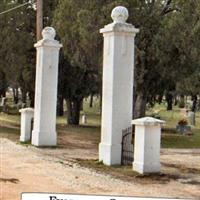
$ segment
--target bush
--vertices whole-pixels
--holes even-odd
[[[188,121],[185,119],[181,119],[178,123],[178,125],[180,125],[184,126],[188,125]]]

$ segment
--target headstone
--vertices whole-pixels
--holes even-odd
[[[196,125],[195,114],[195,112],[189,112],[188,115],[190,122],[191,125],[194,126]]]
[[[6,97],[2,97],[1,105],[2,107],[2,112],[6,112],[4,113],[8,112],[7,102],[7,98]]]
[[[32,135],[32,144],[36,146],[53,146],[57,145],[56,120],[56,105],[57,97],[58,67],[59,49],[63,46],[59,42],[54,39],[56,34],[54,28],[50,27],[45,27],[42,32],[43,39],[39,41],[35,44],[37,51],[36,78],[35,95],[35,100],[34,125]]]
[[[27,95],[27,97],[26,106],[29,107],[31,106],[31,100],[29,95]]]
[[[31,140],[32,119],[33,119],[34,113],[34,109],[32,108],[26,108],[24,109],[19,110],[20,114],[21,112],[21,128],[20,141],[22,142],[26,142]]]
[[[83,115],[82,116],[82,124],[86,124],[87,122],[87,118],[85,114]]]
[[[6,97],[2,97],[1,104],[1,106],[5,106],[6,102]]]
[[[133,170],[138,172],[142,174],[149,173],[155,173],[160,172],[160,155],[161,129],[161,125],[165,123],[165,121],[156,119],[151,117],[145,117],[143,118],[137,119],[132,121],[132,124],[135,125],[135,138],[134,151],[134,155]]]
[[[140,31],[131,24],[125,23],[129,16],[128,11],[125,7],[119,6],[113,9],[111,16],[113,20],[113,23],[107,25],[99,31],[103,33],[104,41],[103,66],[103,81],[102,104],[102,117],[101,142],[99,145],[99,160],[104,162],[104,164],[109,165],[121,164],[122,138],[122,130],[123,130],[131,126],[132,115],[132,111],[133,83],[134,55],[134,41],[135,35]]]

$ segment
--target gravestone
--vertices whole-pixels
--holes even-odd
[[[2,107],[5,106],[6,102],[6,97],[2,97],[1,104]]]
[[[87,118],[85,114],[83,114],[82,117],[82,124],[86,124],[87,122]]]
[[[188,112],[188,114],[189,120],[191,125],[194,126],[196,125],[195,114],[195,112]]]
[[[104,162],[104,164],[109,165],[121,164],[122,138],[122,130],[123,130],[131,126],[132,115],[132,111],[133,83],[134,55],[134,41],[135,35],[140,31],[131,24],[125,23],[129,16],[128,11],[125,7],[119,6],[114,8],[111,15],[113,23],[107,25],[99,31],[103,34],[104,40],[103,67],[103,81],[102,104],[102,115],[101,142],[99,145],[99,160]]]
[[[2,97],[1,104],[2,108],[2,112],[6,112],[4,113],[8,112],[7,102],[7,98],[6,97]]]

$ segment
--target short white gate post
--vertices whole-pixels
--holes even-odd
[[[54,39],[56,34],[54,28],[50,27],[45,27],[42,32],[43,39],[39,41],[35,44],[37,51],[36,78],[35,95],[35,99],[34,126],[32,134],[32,144],[36,146],[57,146],[56,118],[56,112],[57,92],[58,72],[59,50],[62,46],[58,41]]]
[[[22,142],[26,142],[31,140],[31,135],[32,121],[34,114],[34,109],[32,108],[23,108],[25,109],[20,109],[19,111],[21,114],[21,127],[20,131],[21,129],[20,140]]]
[[[132,114],[132,108],[133,86],[134,56],[134,41],[135,35],[140,31],[131,24],[125,23],[129,15],[128,11],[125,7],[119,6],[113,9],[111,16],[114,22],[105,26],[105,27],[99,31],[103,33],[104,39],[103,71],[103,81],[102,104],[102,119],[101,138],[101,142],[99,145],[99,160],[104,162],[104,164],[109,165],[121,164],[122,136],[122,130],[123,130],[131,126]]]
[[[155,173],[160,172],[160,152],[161,132],[161,125],[165,123],[165,121],[156,119],[151,117],[145,117],[143,118],[137,119],[132,121],[132,124],[135,125],[135,136],[134,151],[134,155],[133,170],[138,172],[142,174],[147,173]]]

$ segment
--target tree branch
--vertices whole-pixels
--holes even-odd
[[[179,11],[180,12],[181,11],[179,7],[170,5],[172,4],[172,0],[166,0],[164,7],[161,13],[162,16],[174,11]]]

